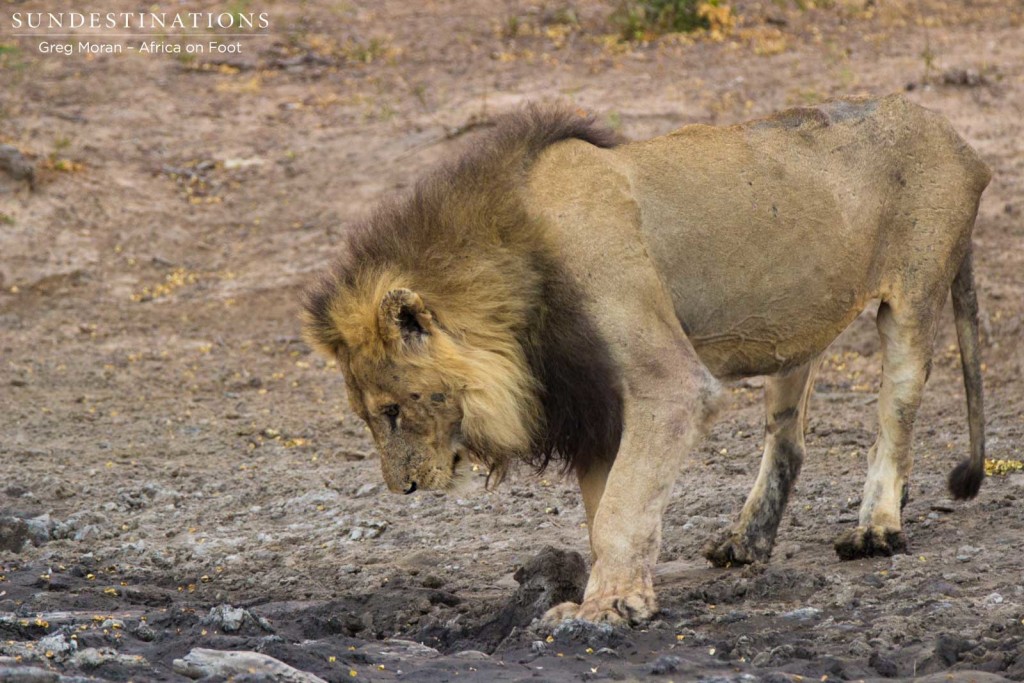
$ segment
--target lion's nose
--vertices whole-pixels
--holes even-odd
[[[404,494],[408,495],[409,494],[414,493],[417,489],[417,482],[413,482],[404,490]]]

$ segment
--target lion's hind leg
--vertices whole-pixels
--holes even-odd
[[[721,537],[709,540],[702,549],[704,556],[714,564],[721,567],[767,561],[770,556],[781,517],[802,464],[805,452],[804,434],[809,400],[818,363],[817,358],[784,374],[767,378],[765,385],[765,448],[758,476],[736,523]]]
[[[881,388],[879,394],[879,435],[868,453],[868,470],[857,527],[839,536],[835,542],[835,550],[843,560],[898,553],[906,551],[906,541],[901,529],[901,511],[907,495],[907,488],[912,465],[912,442],[914,423],[930,368],[935,327],[934,322],[942,300],[914,305],[904,301],[884,302],[879,307],[877,325],[882,343],[883,364]]]

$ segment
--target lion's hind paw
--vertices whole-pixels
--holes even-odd
[[[837,554],[842,560],[849,560],[880,556],[890,556],[908,551],[906,538],[902,531],[878,526],[865,527],[859,526],[854,529],[843,533],[834,541],[834,547]]]
[[[752,564],[756,562],[768,562],[770,555],[770,549],[767,550],[745,543],[741,536],[730,530],[719,537],[710,539],[704,544],[701,550],[702,555],[717,567],[725,568],[742,565]]]

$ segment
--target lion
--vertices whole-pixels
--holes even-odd
[[[380,453],[384,480],[391,491],[452,490],[477,466],[488,470],[488,487],[496,486],[514,461],[543,467],[556,460],[577,477],[590,533],[592,565],[582,602],[556,605],[543,618],[548,625],[566,618],[636,624],[657,612],[651,574],[659,553],[663,512],[677,476],[719,410],[722,381],[765,375],[765,444],[760,472],[735,524],[703,550],[716,566],[768,561],[785,505],[805,455],[804,433],[815,370],[824,349],[871,303],[878,300],[877,323],[883,359],[878,438],[867,454],[868,469],[858,524],[838,537],[834,548],[843,559],[898,553],[907,549],[900,518],[911,471],[913,428],[931,362],[933,338],[947,292],[951,291],[967,397],[970,453],[950,474],[948,486],[958,500],[976,496],[984,475],[984,420],[971,235],[981,195],[991,177],[988,168],[942,117],[896,95],[878,99],[840,99],[726,127],[693,124],[661,137],[629,144],[571,107],[535,104],[498,118],[492,131],[461,157],[425,175],[407,195],[387,200],[351,234],[341,259],[307,292],[304,325],[308,340],[341,365],[351,409],[367,423]]]

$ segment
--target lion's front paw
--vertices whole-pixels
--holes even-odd
[[[566,602],[551,608],[542,618],[542,625],[547,628],[553,628],[563,621],[573,619],[597,623],[607,623],[613,625],[636,625],[644,623],[652,617],[657,610],[656,603],[653,595],[634,594],[623,597],[595,598],[586,600],[581,604]]]
[[[580,604],[572,602],[563,602],[549,609],[544,615],[541,620],[542,627],[549,630],[552,629],[563,621],[570,620],[575,618],[580,609]]]
[[[878,556],[890,556],[907,551],[907,543],[905,535],[899,530],[876,526],[867,527],[859,526],[840,535],[834,542],[835,551],[841,559],[848,560]]]
[[[726,568],[731,566],[751,564],[757,562],[767,562],[770,557],[770,547],[763,547],[757,544],[748,542],[743,535],[730,531],[717,538],[711,539],[704,544],[701,551],[703,556],[716,566]]]

